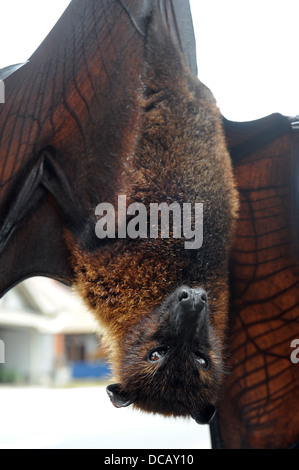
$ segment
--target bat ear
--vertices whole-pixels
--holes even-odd
[[[108,395],[113,405],[117,408],[127,407],[133,403],[133,401],[125,392],[121,390],[121,385],[119,384],[112,384],[114,385],[109,385],[106,389]]]
[[[209,404],[199,413],[191,413],[192,418],[199,424],[203,425],[210,424],[213,419],[214,418],[216,413],[216,409],[214,405],[213,404]]]

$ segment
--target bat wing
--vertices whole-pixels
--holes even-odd
[[[161,15],[174,41],[184,55],[188,66],[196,76],[198,71],[197,69],[196,46],[192,18],[189,1],[173,0],[159,0],[159,8],[161,12]]]
[[[152,1],[146,0],[140,0],[136,3],[128,0],[118,0],[131,19],[132,23],[141,36],[145,36],[146,33],[147,19],[150,15],[153,8],[158,8],[165,26],[176,45],[183,54],[187,65],[197,76],[197,68],[196,45],[192,17],[189,0],[156,0]]]
[[[298,367],[291,362],[291,342],[299,336],[299,301],[298,212],[299,148],[298,119],[289,119],[278,114],[250,123],[234,123],[225,121],[227,139],[233,160],[235,176],[241,199],[240,216],[231,261],[231,320],[229,335],[230,374],[227,380],[217,419],[212,426],[213,445],[217,448],[285,448],[292,447],[299,437],[299,412],[297,404],[299,397],[299,380]]]
[[[110,200],[118,183],[118,172],[121,158],[133,151],[140,122],[139,101],[140,76],[144,66],[144,45],[149,17],[153,8],[159,7],[169,31],[178,45],[187,56],[187,61],[194,69],[196,61],[189,1],[112,0],[85,0],[73,0],[56,25],[27,63],[19,69],[15,67],[2,70],[0,77],[5,78],[6,102],[0,108],[0,295],[25,278],[36,275],[48,276],[68,284],[72,283],[73,275],[64,238],[64,228],[70,223],[82,232],[87,219],[91,221],[96,206],[101,202]]]

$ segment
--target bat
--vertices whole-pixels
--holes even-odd
[[[211,92],[201,84],[186,64],[183,53],[185,43],[189,47],[191,30],[184,23],[189,17],[188,3],[176,2],[158,2],[90,1],[84,3],[74,0],[52,32],[26,64],[6,80],[6,103],[1,112],[1,182],[2,220],[0,237],[1,257],[1,293],[5,292],[19,281],[31,275],[46,275],[76,287],[105,330],[109,342],[116,383],[108,387],[107,392],[113,404],[118,407],[132,405],[147,411],[177,416],[190,416],[201,424],[209,423],[215,415],[218,394],[223,378],[222,352],[228,297],[228,257],[237,209],[237,197],[220,115]],[[142,223],[131,216],[134,204],[148,209],[151,204],[158,205],[157,222],[151,221],[155,232],[164,205],[175,222],[167,237],[145,237],[136,228]],[[120,195],[126,195],[128,206],[128,229],[133,226],[133,236],[123,238],[122,214],[117,209],[116,237],[97,238],[94,231],[100,222],[97,218],[100,203],[116,209]],[[185,249],[199,224],[202,205],[205,211],[205,251]],[[175,216],[173,204],[181,211]],[[149,222],[145,212],[145,230]]]
[[[220,114],[210,91],[196,79],[195,45],[188,1],[125,1],[81,2],[73,0],[60,20],[26,65],[6,79],[6,104],[0,106],[0,141],[1,177],[0,288],[2,295],[21,280],[34,275],[44,275],[69,285],[75,285],[107,332],[117,382],[106,389],[113,404],[118,407],[133,405],[142,409],[169,415],[190,416],[202,424],[211,422],[214,447],[272,446],[279,412],[271,416],[270,424],[252,429],[243,410],[247,406],[264,417],[263,402],[246,394],[235,400],[240,387],[244,393],[244,372],[236,367],[226,380],[225,352],[226,332],[232,356],[246,363],[249,344],[242,314],[246,299],[242,295],[244,273],[241,269],[244,255],[237,250],[247,232],[249,210],[244,205],[249,193],[246,187],[249,172],[254,186],[260,188],[260,166],[254,164],[256,152],[276,144],[277,128],[283,121],[288,130],[278,136],[289,143],[292,125],[283,117],[242,126],[224,121],[227,142],[234,164],[235,177],[241,196],[240,218],[236,228],[236,239],[231,258],[230,283],[231,306],[229,310],[228,260],[234,232],[238,200]],[[136,239],[107,238],[100,241],[94,234],[98,220],[94,210],[102,201],[116,208],[118,196],[127,194],[128,204],[138,203],[148,208],[152,203],[202,204],[204,209],[203,246],[198,250],[186,250],[183,241],[174,237],[152,240],[140,237]],[[122,214],[115,209],[116,235],[123,233]],[[297,428],[293,425],[294,432],[275,445],[293,445]],[[290,328],[297,321],[298,303],[287,322]],[[292,244],[295,248],[297,225],[293,221]],[[287,397],[295,401],[296,382]],[[273,337],[271,355],[276,354],[277,339]],[[250,376],[253,385],[261,368]],[[296,207],[296,184],[291,202]],[[257,331],[265,322],[257,319]],[[262,172],[267,180],[270,166]],[[290,150],[286,142],[281,154]],[[225,380],[225,396],[220,397]],[[193,214],[190,227],[196,223]]]

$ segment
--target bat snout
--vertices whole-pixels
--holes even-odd
[[[208,300],[207,295],[204,289],[200,288],[193,289],[188,287],[183,286],[176,291],[176,296],[174,308],[174,315],[175,327],[178,337],[185,342],[185,341],[190,342],[198,336],[206,323],[208,316]]]
[[[204,289],[200,288],[195,289],[189,288],[184,286],[179,289],[177,297],[178,299],[179,305],[182,310],[187,310],[191,312],[193,311],[199,313],[206,307],[208,302],[207,295]]]

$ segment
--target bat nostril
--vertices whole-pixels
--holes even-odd
[[[181,303],[181,301],[185,301],[189,299],[190,295],[190,294],[186,289],[182,289],[179,293],[178,295],[178,299]]]
[[[194,294],[195,302],[199,304],[207,304],[208,302],[207,294],[206,294],[205,290],[200,288],[201,289],[196,289],[194,290]]]

